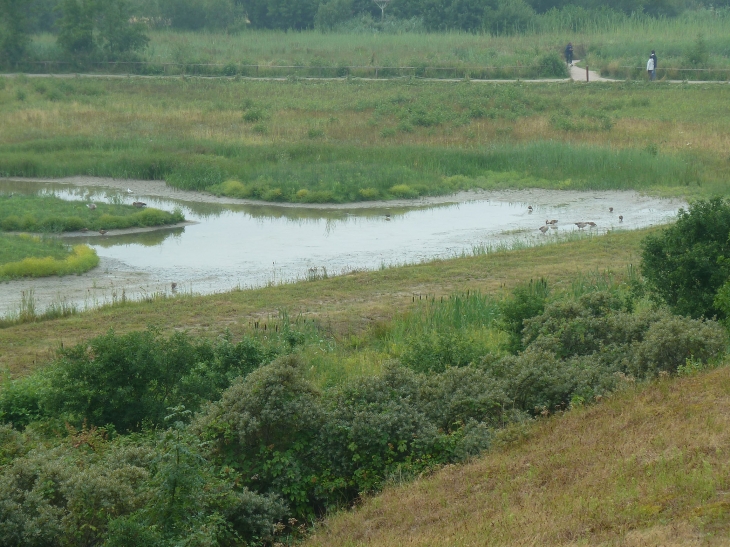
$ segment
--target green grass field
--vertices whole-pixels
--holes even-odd
[[[90,270],[98,265],[99,259],[95,251],[85,245],[79,245],[71,247],[53,238],[41,238],[24,235],[16,236],[0,235],[0,279],[6,280],[21,277],[44,277],[54,275],[80,274]]]
[[[0,129],[0,174],[7,176],[48,176],[87,175],[164,180],[176,187],[272,201],[311,202],[343,202],[443,194],[470,188],[512,188],[633,189],[670,195],[700,196],[724,193],[728,176],[729,125],[725,107],[730,91],[725,86],[670,85],[638,83],[596,84],[492,84],[420,82],[258,82],[196,79],[144,80],[20,79],[0,80],[0,110],[6,123]]]

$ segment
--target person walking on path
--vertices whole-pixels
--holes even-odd
[[[654,68],[655,70],[654,60],[651,56],[648,60],[647,65],[647,70],[648,76],[650,80],[654,80]]]
[[[569,66],[572,66],[573,62],[573,48],[572,43],[569,42],[566,47],[565,50],[565,57],[566,61]]]
[[[652,81],[656,79],[656,72],[658,64],[658,60],[654,49],[653,51],[652,49],[650,57],[653,61],[653,68],[651,76]]]

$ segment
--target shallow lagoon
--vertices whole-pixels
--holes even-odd
[[[201,194],[176,191],[174,197],[144,194],[144,186],[136,185],[133,193],[110,188],[53,183],[0,181],[0,192],[53,193],[65,199],[85,201],[145,201],[150,206],[168,210],[179,207],[194,224],[139,233],[112,234],[65,238],[71,243],[83,241],[95,248],[101,260],[99,268],[80,276],[16,280],[0,284],[0,314],[11,314],[18,309],[22,291],[33,291],[37,312],[53,303],[64,302],[83,308],[95,307],[121,298],[136,299],[155,293],[176,291],[203,294],[298,280],[313,276],[330,275],[470,254],[476,249],[538,244],[579,230],[574,222],[593,221],[597,227],[582,230],[599,234],[612,229],[634,229],[671,221],[684,202],[643,196],[633,192],[584,192],[533,190],[462,194],[456,203],[431,203],[424,199],[405,207],[402,203],[335,207],[293,207],[289,205],[243,205],[201,202]],[[557,227],[544,234],[539,231],[547,219],[558,219]]]

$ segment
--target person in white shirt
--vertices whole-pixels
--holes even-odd
[[[649,78],[649,79],[653,81],[655,77],[654,66],[654,59],[650,57],[647,63],[647,70]]]

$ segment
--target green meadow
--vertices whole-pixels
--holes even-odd
[[[185,78],[163,79],[35,79],[23,77],[0,80],[0,110],[5,121],[0,131],[0,175],[55,177],[77,175],[166,180],[171,186],[242,198],[295,202],[345,202],[438,195],[474,188],[633,189],[667,195],[703,196],[723,193],[728,174],[728,87],[713,85],[651,84],[638,82],[598,83],[491,84],[464,82],[285,81],[279,82]]]
[[[25,235],[12,236],[6,235],[0,235],[0,279],[5,280],[22,277],[43,277],[57,275],[80,274],[92,269],[98,265],[99,259],[95,251],[85,245],[70,246],[52,238],[43,238]]]

